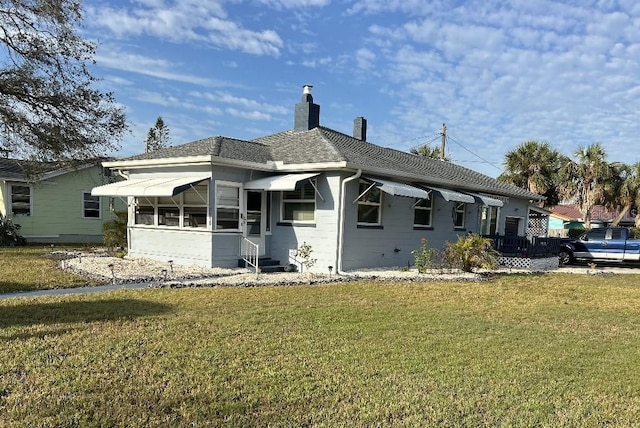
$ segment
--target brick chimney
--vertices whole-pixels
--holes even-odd
[[[301,102],[295,105],[294,128],[294,132],[303,132],[320,126],[320,106],[314,103],[313,102],[313,98],[311,94],[312,89],[312,85],[303,85],[303,93]]]
[[[366,141],[367,125],[367,120],[363,117],[358,117],[354,119],[353,133],[353,137],[362,141]]]

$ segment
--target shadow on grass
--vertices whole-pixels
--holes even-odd
[[[96,301],[81,301],[46,303],[35,303],[31,302],[9,306],[1,306],[0,311],[0,329],[15,326],[26,326],[44,324],[75,323],[85,323],[103,321],[129,320],[145,316],[158,315],[171,312],[173,306],[150,301],[135,299],[108,299]]]

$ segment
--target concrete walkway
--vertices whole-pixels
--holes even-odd
[[[129,283],[109,285],[60,289],[55,289],[6,293],[0,293],[0,300],[14,298],[26,298],[46,296],[80,294],[101,292],[114,290],[127,289],[136,289],[147,288],[152,282],[143,282],[139,283]]]

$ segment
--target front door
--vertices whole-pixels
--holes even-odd
[[[265,192],[259,191],[247,190],[245,196],[245,217],[244,237],[255,244],[259,245],[259,255],[261,256],[265,254],[265,239],[266,225],[264,220],[266,216],[264,212],[265,206]]]

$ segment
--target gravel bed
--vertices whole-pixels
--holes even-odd
[[[109,256],[106,252],[87,251],[83,252],[70,252],[58,251],[50,254],[59,260],[59,267],[102,283],[120,284],[129,283],[147,283],[150,287],[167,288],[202,287],[228,286],[237,287],[246,287],[276,285],[299,285],[322,284],[360,280],[403,281],[477,281],[486,279],[487,274],[436,271],[419,275],[416,269],[411,270],[396,268],[367,269],[351,271],[340,275],[297,273],[299,272],[273,273],[256,273],[244,268],[211,268],[173,264],[146,259],[125,257],[121,258]]]

